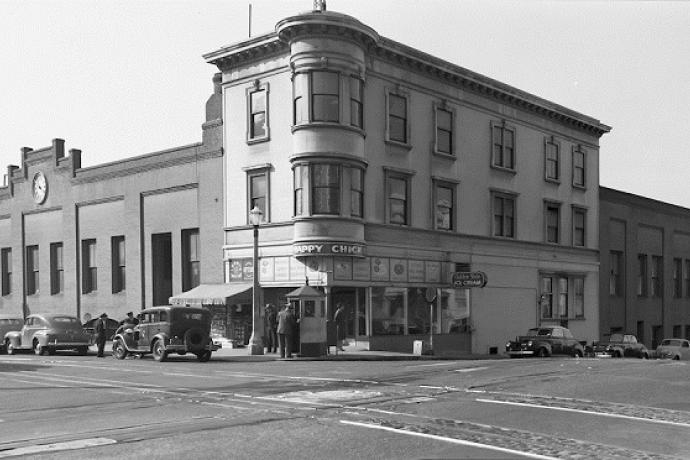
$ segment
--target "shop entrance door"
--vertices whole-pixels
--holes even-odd
[[[345,338],[355,340],[361,337],[367,336],[366,323],[367,325],[367,315],[365,295],[366,288],[342,287],[335,287],[331,289],[330,314],[329,319],[333,320],[333,316],[339,302],[345,306],[345,316],[346,320],[345,327]]]

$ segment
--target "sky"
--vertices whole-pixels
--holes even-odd
[[[600,183],[604,186],[690,208],[690,134],[690,1],[528,0],[327,0],[327,9],[354,16],[381,35],[600,120],[614,129],[600,139]],[[9,165],[21,163],[20,147],[47,148],[55,137],[65,139],[65,149],[82,149],[82,166],[87,167],[201,141],[201,127],[216,68],[206,62],[201,55],[249,38],[249,4],[252,11],[251,36],[271,32],[281,18],[312,10],[313,0],[0,0],[0,177]]]

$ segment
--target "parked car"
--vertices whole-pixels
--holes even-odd
[[[182,355],[189,353],[194,353],[199,361],[205,362],[210,359],[212,352],[221,348],[220,344],[214,343],[210,335],[211,325],[211,313],[207,310],[202,308],[182,306],[162,306],[147,308],[138,314],[139,324],[135,325],[127,324],[120,327],[116,333],[113,342],[113,356],[118,359],[124,359],[130,354],[143,355],[151,353],[156,361],[165,361],[170,353],[176,353]]]
[[[14,315],[0,315],[0,337],[4,337],[8,332],[21,330],[23,323],[23,319]],[[0,345],[0,352],[4,352],[5,348],[4,341]]]
[[[5,334],[3,342],[7,353],[12,354],[21,350],[32,350],[38,355],[47,354],[54,354],[56,350],[75,350],[81,355],[86,355],[91,342],[91,336],[83,330],[81,323],[75,316],[60,314],[32,314],[26,318],[20,331],[12,331]]]
[[[637,341],[636,336],[631,334],[614,333],[610,335],[607,341],[602,341],[592,346],[591,355],[598,357],[611,357],[615,358],[628,357],[633,357],[645,359],[649,359],[649,352],[645,345]]]
[[[529,356],[547,357],[553,355],[564,355],[580,357],[584,356],[584,349],[581,343],[575,339],[569,329],[559,326],[546,326],[529,329],[526,335],[517,337],[516,340],[507,342],[506,347],[506,353],[512,358],[516,357]]]
[[[117,320],[110,318],[106,318],[106,340],[112,340],[120,324]],[[86,322],[82,325],[83,329],[87,332],[92,336],[92,342],[95,342],[95,329],[97,322],[102,319],[98,317],[90,320]]]
[[[656,349],[656,357],[660,359],[685,360],[690,359],[690,341],[683,339],[672,338],[668,339],[663,339],[660,345]]]

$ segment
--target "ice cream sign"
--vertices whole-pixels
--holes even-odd
[[[324,255],[341,256],[364,257],[364,245],[353,243],[331,242],[325,242],[319,241],[317,242],[302,242],[293,244],[293,254],[296,256],[319,256]]]

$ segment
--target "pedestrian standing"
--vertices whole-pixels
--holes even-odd
[[[120,322],[120,325],[132,325],[129,327],[132,327],[138,324],[139,320],[135,317],[134,318],[133,312],[127,312],[127,317]]]
[[[334,322],[336,326],[336,338],[337,336],[336,348],[341,351],[344,351],[343,346],[343,341],[345,337],[345,327],[346,323],[345,312],[345,307],[343,303],[338,303],[336,311],[334,314]]]
[[[97,323],[95,328],[96,336],[96,342],[98,349],[97,357],[104,357],[104,349],[107,336],[107,319],[108,317],[106,313],[102,313]]]
[[[265,332],[267,353],[276,353],[278,345],[277,326],[277,314],[275,306],[269,303],[265,308]]]
[[[279,340],[280,354],[281,358],[292,358],[292,345],[295,326],[295,318],[292,306],[288,302],[278,314],[278,324],[277,331]]]

